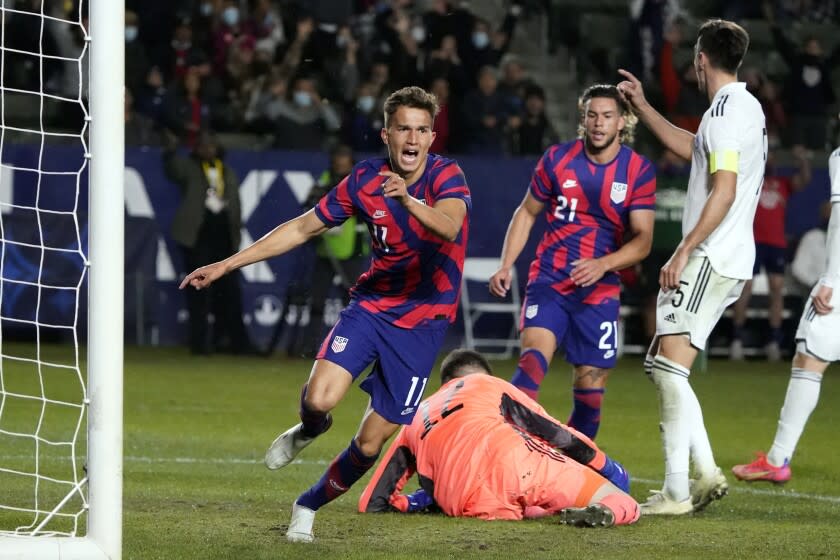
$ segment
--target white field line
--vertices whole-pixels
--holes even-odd
[[[731,492],[740,493],[763,496],[768,496],[785,498],[804,499],[826,502],[836,504],[840,504],[840,497],[816,494],[803,493],[794,491],[755,488],[739,484],[738,486],[730,485],[729,490]],[[635,478],[631,478],[631,482],[638,482],[644,484],[650,484],[661,485],[664,481],[651,479]]]
[[[194,458],[184,457],[176,458],[128,456],[124,458],[127,462],[150,463],[210,464],[256,464],[261,465],[264,461],[257,459],[245,459],[233,458],[229,459],[219,458]],[[736,487],[730,486],[730,492],[786,498],[816,500],[840,505],[840,496],[833,496],[804,493],[793,491],[764,489],[738,486]],[[291,463],[297,465],[317,465],[322,466],[330,463],[326,460],[314,460],[296,459]],[[658,480],[638,478],[632,478],[631,481],[646,484],[662,485],[662,480]]]
[[[259,459],[237,458],[212,458],[178,457],[125,456],[124,461],[128,463],[163,464],[181,464],[262,465],[263,461]],[[781,498],[802,499],[820,501],[835,504],[840,504],[840,496],[834,496],[799,492],[780,489],[778,490],[755,488],[739,484],[738,486],[730,486],[730,492]],[[316,460],[296,459],[291,463],[295,465],[324,466],[331,462],[326,460]],[[663,480],[639,478],[632,478],[631,481],[644,484],[661,485]],[[31,457],[19,455],[21,456],[7,456],[4,458],[17,459],[27,459]]]

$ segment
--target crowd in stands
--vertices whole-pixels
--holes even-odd
[[[538,155],[556,135],[545,115],[545,92],[525,74],[517,58],[506,54],[523,6],[512,1],[500,21],[489,22],[472,11],[467,2],[440,0],[126,0],[125,27],[126,130],[129,144],[163,145],[170,133],[191,148],[200,130],[258,135],[261,147],[320,151],[345,142],[358,152],[379,152],[382,104],[389,93],[406,85],[420,85],[437,92],[443,106],[435,127],[440,134],[435,147],[438,152]],[[3,25],[7,59],[3,82],[8,88],[49,93],[73,103],[79,94],[79,66],[76,61],[85,47],[86,15],[78,26],[79,0],[45,3],[35,0],[11,0]],[[61,111],[55,125],[75,128],[81,110]],[[37,53],[48,55],[41,70]],[[522,1],[529,10],[534,2]]]

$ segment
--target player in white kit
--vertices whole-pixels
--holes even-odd
[[[664,486],[641,505],[642,514],[684,514],[705,508],[712,500],[722,497],[728,490],[726,479],[714,459],[699,403],[687,379],[694,361],[726,307],[737,300],[747,279],[751,279],[755,253],[752,225],[762,183],[767,151],[765,120],[760,104],[736,78],[750,39],[743,28],[725,20],[710,20],[701,26],[695,48],[694,64],[700,90],[711,102],[695,135],[673,125],[647,103],[640,83],[630,72],[618,71],[627,79],[618,86],[642,120],[667,148],[692,162],[683,221],[683,238],[668,262],[661,269],[657,309],[656,334],[645,362],[645,370],[657,387],[666,470]],[[695,465],[695,481],[689,482],[689,462]]]
[[[768,481],[781,484],[791,479],[790,460],[810,415],[817,404],[823,374],[829,363],[840,361],[840,291],[840,272],[840,147],[829,156],[829,172],[831,183],[831,213],[826,240],[826,251],[827,259],[825,271],[813,289],[803,311],[795,337],[797,345],[796,352],[792,362],[791,375],[774,440],[768,454],[758,453],[754,462],[733,467],[733,472],[738,479],[749,481]]]

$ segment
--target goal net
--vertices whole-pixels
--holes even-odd
[[[122,305],[123,232],[122,165],[123,7],[119,0],[100,0],[57,2],[41,0],[0,0],[0,558],[119,558],[121,541]]]

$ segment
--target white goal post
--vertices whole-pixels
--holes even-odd
[[[89,158],[89,242],[86,263],[88,267],[88,341],[87,384],[80,409],[86,410],[87,440],[86,472],[64,500],[80,500],[87,511],[86,523],[79,523],[80,532],[87,526],[86,534],[58,536],[40,528],[46,521],[32,527],[31,536],[0,527],[0,559],[43,560],[120,560],[122,545],[123,364],[124,196],[124,6],[122,0],[89,0],[89,27],[86,31],[90,73],[89,102],[90,148],[84,157]],[[16,10],[11,0],[0,0],[3,17]],[[42,65],[49,57],[42,50],[34,54]],[[0,95],[13,90],[3,85],[0,77]],[[36,311],[34,325],[39,329],[43,326]],[[42,81],[41,91],[33,94],[48,97]],[[56,19],[44,14],[41,6],[41,20]],[[13,51],[2,45],[2,55]],[[40,131],[43,153],[43,120]],[[4,237],[1,241],[4,253],[7,241]],[[40,216],[41,212],[36,203],[34,213]],[[38,350],[38,368],[43,367]],[[0,283],[14,282],[3,277]],[[4,489],[0,489],[0,504],[3,498]],[[39,298],[43,287],[38,283]],[[0,345],[5,344],[0,331]]]

